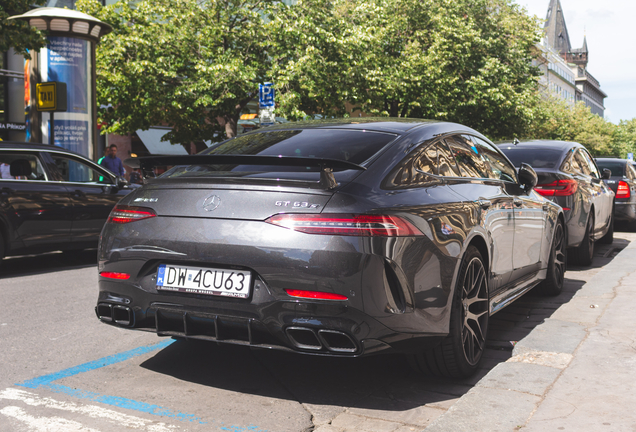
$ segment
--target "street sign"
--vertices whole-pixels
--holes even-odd
[[[259,117],[260,121],[260,125],[263,126],[273,125],[275,122],[275,118],[274,109],[272,108],[263,108],[265,109],[260,109]]]
[[[633,153],[628,153],[627,155],[627,159],[630,161],[633,161],[634,160],[634,156]]]
[[[60,82],[48,82],[44,83],[36,83],[36,97],[37,101],[36,106],[37,111],[46,111],[50,112],[63,111],[67,111],[67,88],[66,83]]]
[[[263,84],[259,84],[259,108],[271,108],[275,107],[275,91],[271,82],[267,82]]]

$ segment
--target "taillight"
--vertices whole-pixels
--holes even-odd
[[[113,279],[126,280],[130,278],[130,274],[125,273],[109,272],[100,272],[100,276],[107,278]]]
[[[392,215],[364,215],[342,214],[280,214],[268,218],[266,222],[296,231],[311,234],[342,235],[342,236],[387,237],[423,236],[422,232],[405,219]]]
[[[122,224],[158,216],[153,209],[142,207],[138,207],[122,205],[116,205],[113,209],[110,214],[107,222]]]
[[[631,193],[629,185],[625,182],[621,180],[620,182],[619,180],[616,196],[616,198],[629,198],[631,197]]]
[[[534,190],[538,193],[544,196],[568,196],[572,195],[576,192],[578,188],[578,184],[576,180],[572,179],[565,179],[559,180],[546,184],[542,184],[535,186]]]
[[[287,294],[294,297],[307,298],[314,299],[337,300],[347,300],[346,296],[338,294],[326,292],[312,291],[302,290],[286,289]]]

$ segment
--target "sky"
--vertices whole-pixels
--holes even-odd
[[[589,54],[588,71],[601,83],[601,88],[608,96],[605,100],[605,119],[617,124],[622,120],[629,120],[636,117],[636,50],[634,46],[636,42],[636,0],[560,0],[572,48],[581,48],[586,35]],[[545,20],[550,0],[512,0],[520,5],[525,7],[530,15],[535,15]]]

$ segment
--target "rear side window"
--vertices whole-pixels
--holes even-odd
[[[103,173],[96,170],[92,167],[84,163],[69,157],[53,154],[52,156],[58,171],[62,177],[62,181],[78,183],[110,183],[110,178]]]
[[[431,182],[432,178],[431,175],[456,177],[459,176],[457,167],[450,151],[443,142],[425,143],[412,152],[399,163],[387,177],[383,183],[385,187],[411,187],[423,185]]]
[[[611,176],[621,176],[619,177],[627,176],[626,169],[626,163],[622,162],[604,161],[597,161],[597,164],[600,170],[607,169],[611,170]]]

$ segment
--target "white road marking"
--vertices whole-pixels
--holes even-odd
[[[28,427],[30,431],[37,432],[99,432],[98,430],[86,427],[78,422],[57,417],[35,417],[28,414],[21,408],[13,406],[8,406],[0,410],[0,413],[19,421]]]
[[[50,408],[87,416],[94,419],[102,419],[111,423],[125,427],[145,430],[149,432],[173,432],[178,427],[162,423],[158,423],[138,417],[129,415],[94,405],[82,405],[71,402],[63,402],[47,397],[41,397],[34,393],[12,388],[8,388],[0,393],[0,400],[20,401],[29,406]],[[68,421],[57,417],[48,418],[44,417],[37,418],[29,416],[17,407],[5,407],[0,413],[20,420],[26,424],[39,425],[43,421],[53,423],[43,423],[47,427],[33,426],[35,431],[47,430],[47,432],[84,431],[94,431],[77,423],[82,429],[70,429],[66,426],[59,428],[50,425],[55,425],[57,421]]]

